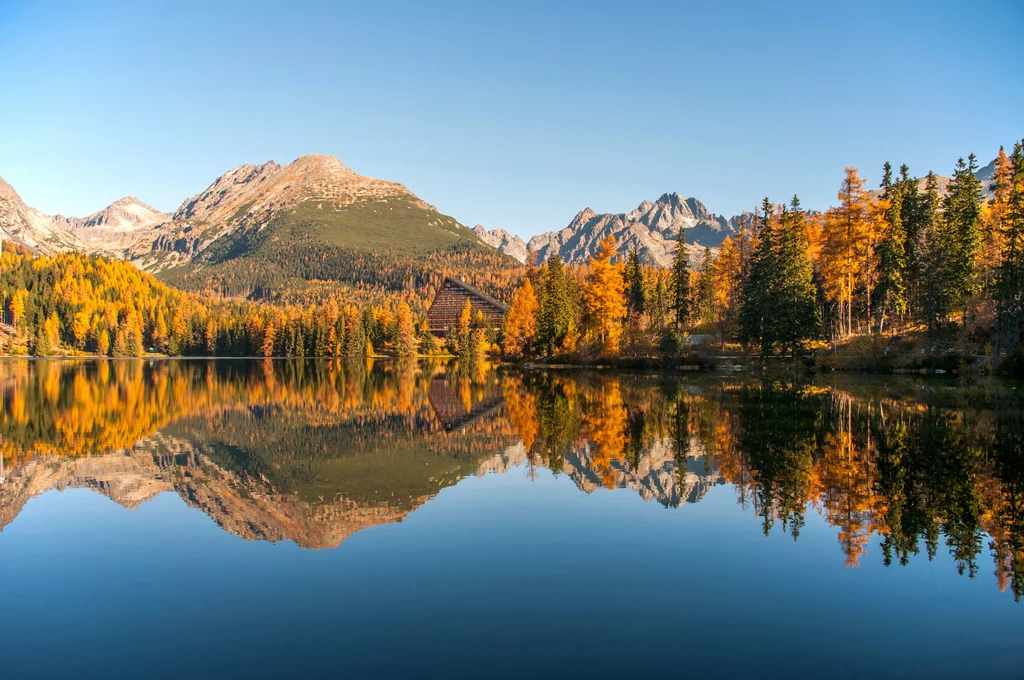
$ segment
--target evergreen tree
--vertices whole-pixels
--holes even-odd
[[[773,227],[773,207],[771,202],[766,196],[762,205],[760,219],[755,238],[755,243],[744,288],[742,307],[740,311],[740,338],[743,343],[759,342],[763,353],[769,354],[774,343],[771,320],[774,312],[779,311],[772,308],[771,294],[775,285],[777,263],[775,245],[776,238]]]
[[[713,321],[714,305],[714,293],[715,259],[710,247],[705,246],[698,275],[697,287],[694,297],[694,312],[698,323],[707,323]]]
[[[970,154],[967,163],[959,159],[944,202],[943,219],[946,237],[952,241],[953,247],[949,249],[950,301],[956,308],[963,308],[965,325],[969,296],[976,291],[975,267],[981,243],[981,225],[980,220],[983,195],[980,180],[975,176],[978,166],[975,154]]]
[[[578,331],[579,296],[574,279],[556,253],[544,266],[543,277],[543,293],[541,297],[538,330],[538,340],[549,358],[559,351],[575,349],[573,339]]]
[[[1007,213],[1004,222],[1004,233],[1005,245],[996,277],[995,294],[1001,343],[1008,352],[1012,352],[1019,347],[1024,319],[1024,141],[1016,143],[1011,158],[1012,164]]]
[[[684,229],[680,227],[678,235],[675,259],[671,270],[672,284],[672,306],[675,317],[675,326],[677,331],[681,331],[682,327],[689,320],[690,304],[690,273],[685,246],[685,238]]]
[[[634,249],[629,252],[625,268],[625,277],[627,288],[627,303],[630,318],[641,315],[647,309],[646,292],[643,274],[638,252]]]
[[[810,259],[806,234],[805,214],[801,208],[798,197],[794,196],[789,210],[784,205],[780,221],[779,244],[771,284],[765,292],[766,304],[763,334],[768,334],[771,342],[776,342],[791,349],[795,360],[798,347],[806,340],[816,336],[820,322],[816,302],[816,291],[813,279],[813,266]]]
[[[947,235],[943,233],[937,180],[933,172],[928,173],[925,191],[919,208],[918,223],[915,233],[916,241],[914,248],[920,269],[919,278],[920,312],[929,329],[929,333],[933,333],[944,319],[950,309],[949,294],[950,290],[948,264],[949,260],[948,251],[953,245]]]
[[[879,248],[879,278],[875,293],[876,299],[875,308],[879,317],[878,330],[882,333],[887,315],[901,317],[907,312],[907,299],[906,278],[908,265],[906,252],[907,236],[903,218],[904,210],[904,195],[907,188],[905,180],[892,181],[891,166],[887,161],[884,166],[883,180],[881,184],[883,191],[882,199],[886,204],[883,238]],[[903,165],[904,174],[907,169]]]

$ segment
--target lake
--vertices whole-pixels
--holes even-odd
[[[2,461],[0,492],[0,673],[5,677],[616,677],[655,674],[673,677],[973,677],[1024,673],[1024,390],[1018,383],[897,377],[712,374],[676,375],[591,371],[538,371],[432,363],[224,360],[9,361],[0,362]]]

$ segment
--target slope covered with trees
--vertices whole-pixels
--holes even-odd
[[[795,195],[787,206],[765,199],[752,224],[725,240],[716,256],[708,249],[694,272],[688,264],[681,231],[675,261],[670,270],[642,266],[635,254],[624,263],[613,263],[614,237],[610,236],[586,266],[565,266],[557,256],[530,272],[530,294],[516,295],[506,330],[513,338],[508,355],[584,360],[666,356],[677,353],[687,333],[715,334],[720,344],[738,343],[767,355],[781,352],[793,355],[812,344],[836,350],[863,346],[883,355],[911,337],[929,355],[936,352],[964,356],[981,353],[1005,360],[1012,370],[1023,366],[1021,337],[1024,298],[1024,146],[1019,142],[1010,155],[1000,149],[990,195],[983,192],[974,156],[959,160],[943,194],[932,172],[921,182],[904,164],[896,175],[886,163],[879,192],[869,191],[856,168],[847,167],[836,206],[820,214],[807,214]]]

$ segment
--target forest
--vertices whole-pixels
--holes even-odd
[[[838,193],[838,204],[822,213],[805,212],[796,196],[783,205],[766,198],[748,225],[714,252],[707,248],[695,267],[679,254],[671,270],[643,266],[635,252],[621,259],[611,236],[586,266],[566,266],[556,257],[533,269],[514,296],[501,343],[506,357],[579,362],[671,357],[690,351],[690,335],[712,338],[719,348],[796,358],[802,352],[817,350],[816,361],[838,353],[860,354],[878,364],[902,353],[958,366],[983,356],[1013,372],[1024,368],[1021,339],[1024,316],[1024,148],[1018,142],[1011,155],[1000,149],[990,195],[984,193],[974,155],[958,161],[952,178],[941,192],[936,174],[916,179],[904,164],[896,173],[887,162],[879,191],[869,191],[856,168],[848,167]]]
[[[1001,148],[988,192],[976,176],[976,157],[959,160],[948,183],[931,172],[921,179],[885,163],[880,188],[870,191],[856,168],[847,168],[834,206],[823,212],[804,211],[797,197],[781,204],[767,198],[739,232],[692,263],[682,254],[668,270],[643,264],[636,252],[621,254],[610,236],[586,265],[567,265],[555,256],[539,266],[513,267],[505,257],[472,249],[443,249],[418,260],[330,247],[313,252],[301,242],[301,258],[286,248],[267,251],[259,261],[232,261],[199,276],[172,273],[173,287],[124,262],[72,253],[37,257],[9,245],[0,259],[1,347],[7,355],[200,356],[429,356],[447,354],[469,359],[497,353],[508,361],[674,363],[708,352],[787,357],[824,368],[886,369],[898,366],[959,368],[971,364],[1018,373],[1024,370],[1024,146],[1018,142],[1009,155]],[[468,308],[446,339],[435,338],[425,329],[425,309],[446,275],[457,275],[511,305],[502,329],[491,329]]]

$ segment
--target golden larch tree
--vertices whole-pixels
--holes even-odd
[[[606,353],[611,354],[617,352],[627,311],[625,296],[625,283],[621,265],[611,261],[616,252],[616,241],[612,234],[601,241],[597,255],[590,259],[589,268],[583,293],[584,305],[592,331]]]
[[[536,338],[538,330],[537,319],[539,304],[530,279],[527,277],[515,294],[511,305],[505,319],[503,343],[503,350],[507,356],[515,358],[522,357]]]

